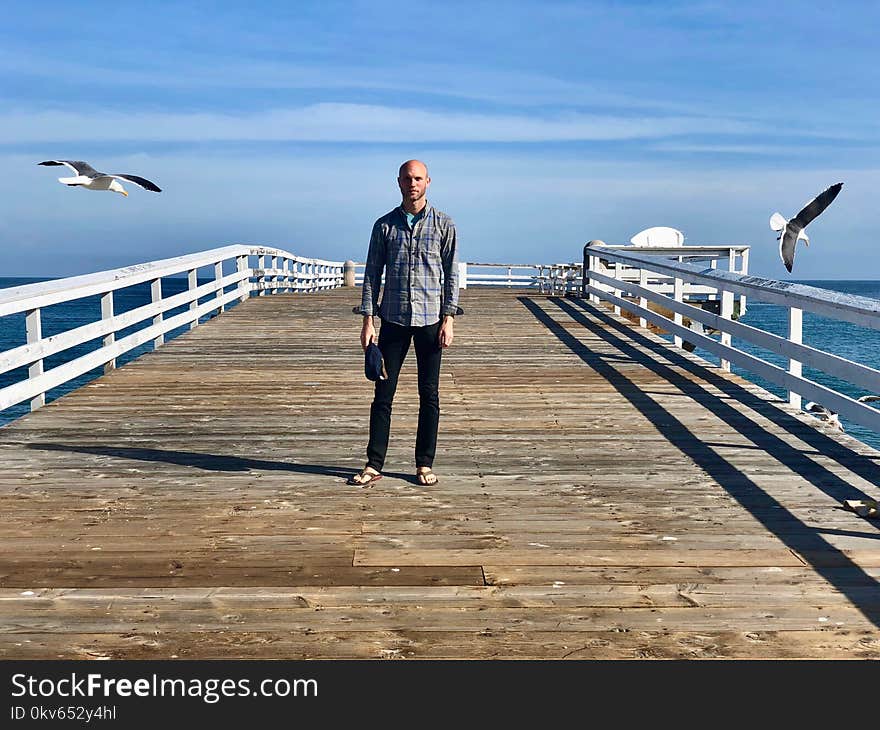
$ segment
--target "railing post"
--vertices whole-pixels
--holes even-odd
[[[598,269],[598,263],[599,259],[591,253],[586,253],[584,264],[584,296],[588,296],[591,303],[598,304],[599,300],[598,296],[592,293],[588,294],[588,287],[593,286],[597,286],[588,274]],[[604,245],[604,241],[597,239],[586,242],[585,249],[595,245]]]
[[[733,273],[737,273],[736,264],[736,253],[735,249],[731,247],[728,254],[728,270]],[[733,317],[733,303],[731,306]],[[740,308],[740,316],[742,313],[742,308]],[[736,298],[734,295],[734,301]]]
[[[618,262],[614,262],[614,276],[615,280],[619,280],[621,276],[622,272],[621,264]],[[617,304],[613,305],[613,310],[614,314],[621,315],[621,307]],[[613,292],[615,296],[620,297],[622,296],[622,290],[614,288]]]
[[[459,262],[459,289],[467,289],[468,281],[468,266],[467,262]]]
[[[162,297],[162,293],[161,278],[152,279],[151,286],[151,299],[152,303],[157,303],[161,301]],[[154,349],[160,347],[164,344],[164,334],[159,334],[153,341]],[[153,319],[153,325],[160,325],[163,320],[163,313],[159,312]]]
[[[265,296],[266,292],[265,255],[259,255],[258,260],[258,269],[260,270],[260,274],[258,278],[258,292],[257,296]]]
[[[791,342],[798,344],[802,344],[802,337],[803,333],[802,324],[802,309],[791,307],[789,311],[788,338]],[[788,372],[793,375],[799,377],[802,375],[802,362],[791,359],[789,361]],[[788,399],[790,404],[796,408],[800,408],[802,400],[801,396],[793,391],[789,391]]]
[[[214,273],[215,281],[220,281],[223,277],[223,268],[222,261],[215,263],[214,268]],[[223,288],[219,288],[216,293],[216,298],[220,299],[224,293]],[[225,308],[225,305],[221,303],[218,307],[218,314],[223,312]]]
[[[114,316],[114,298],[113,291],[105,292],[101,297],[101,316],[102,320],[111,320]],[[111,345],[115,342],[115,332],[112,331],[104,336],[102,343],[105,348]],[[112,358],[105,363],[104,368],[105,375],[116,368],[116,359]]]
[[[240,294],[239,298],[239,302],[242,303],[248,299],[250,292],[250,281],[249,277],[239,281],[238,288]],[[241,255],[236,257],[236,268],[239,273],[245,272],[248,268],[247,255]]]
[[[351,260],[346,260],[344,263],[343,273],[344,285],[346,287],[354,287],[356,283],[355,278],[355,263]]]
[[[738,273],[745,276],[748,272],[749,249],[747,248],[741,252],[741,265]],[[741,294],[739,298],[740,306],[739,315],[742,316],[746,313],[746,294]]]
[[[188,289],[191,291],[197,288],[197,269],[190,269],[188,272]],[[192,300],[189,305],[189,310],[192,311],[196,310],[198,306],[198,299]],[[198,317],[195,317],[189,324],[189,329],[191,330],[198,326]]]
[[[683,303],[683,295],[684,283],[682,278],[674,277],[673,284],[673,299],[678,303]],[[683,347],[683,340],[681,336],[677,334],[673,334],[673,340],[674,346],[680,349]],[[673,322],[678,325],[683,325],[683,317],[681,313],[675,312],[673,315]]]
[[[35,344],[42,340],[41,321],[41,313],[39,308],[26,311],[26,338],[27,344]],[[43,374],[43,360],[39,359],[30,365],[28,371],[29,379],[33,379]],[[30,404],[31,412],[46,404],[45,403],[45,392],[42,392],[31,399]]]
[[[648,281],[648,274],[646,269],[642,268],[640,269],[639,282],[640,286],[647,287]],[[647,298],[640,295],[638,301],[640,307],[647,308],[648,304]],[[647,320],[641,316],[639,318],[639,326],[643,328],[647,328]]]
[[[721,318],[731,320],[733,315],[733,311],[734,295],[732,291],[722,290],[721,295]],[[720,335],[720,340],[721,344],[731,346],[731,336],[729,332],[722,331]],[[731,366],[730,361],[720,358],[720,365],[723,370],[730,372]]]

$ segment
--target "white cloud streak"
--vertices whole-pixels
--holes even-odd
[[[7,144],[38,142],[82,141],[101,142],[131,140],[158,142],[198,141],[275,141],[404,143],[417,142],[530,142],[640,139],[689,134],[742,134],[758,131],[754,124],[730,119],[692,116],[634,117],[574,113],[560,114],[546,117],[440,111],[361,104],[321,103],[294,109],[281,109],[243,115],[202,113],[121,113],[117,112],[13,111],[0,114],[0,138]]]

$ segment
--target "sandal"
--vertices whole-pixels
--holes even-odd
[[[368,486],[382,478],[381,474],[371,467],[365,467],[365,468],[353,475],[347,480],[346,484],[364,487]]]
[[[430,467],[419,467],[416,475],[419,482],[422,486],[432,486],[438,483],[438,479],[436,475]]]

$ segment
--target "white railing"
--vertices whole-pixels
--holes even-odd
[[[459,262],[459,287],[464,290],[470,286],[490,286],[510,288],[533,288],[542,293],[563,295],[567,293],[578,293],[582,287],[583,264],[579,262],[544,264],[515,264],[472,262]],[[728,270],[748,274],[749,245],[685,246],[671,248],[623,246],[602,244],[607,250],[625,249],[629,254],[643,252],[655,255],[671,256],[679,261],[707,261],[712,269],[716,269],[720,261],[726,261]],[[625,265],[609,266],[606,257],[594,261],[597,270],[609,272],[613,267],[618,278],[639,281],[640,273]],[[713,299],[716,291],[710,287],[686,284],[683,295],[685,300]],[[648,283],[654,288],[664,293],[672,293],[673,282],[671,277],[655,274]],[[364,262],[355,262],[355,283],[360,286],[363,282]],[[745,313],[745,295],[740,300],[740,312]]]
[[[626,254],[643,254],[655,257],[661,257],[684,263],[701,263],[708,262],[710,269],[718,269],[721,262],[726,270],[744,275],[748,275],[749,252],[750,246],[738,244],[664,247],[640,247],[629,245],[610,245],[597,241],[592,243],[601,244],[604,251],[620,251]],[[592,262],[593,269],[615,278],[649,286],[654,291],[667,295],[674,295],[675,282],[674,277],[658,272],[646,271],[602,256],[594,258]],[[683,301],[717,301],[717,292],[715,287],[696,282],[683,281]],[[746,295],[739,295],[739,314],[744,314],[746,310]],[[611,290],[600,284],[600,288]],[[648,278],[642,281],[646,273]]]
[[[29,399],[32,410],[43,405],[48,391],[101,366],[107,371],[116,367],[116,357],[152,341],[154,347],[162,346],[166,333],[181,327],[195,328],[202,317],[221,312],[233,302],[243,302],[254,293],[259,296],[277,292],[309,292],[343,286],[343,263],[301,257],[279,249],[242,245],[232,245],[199,253],[101,272],[0,290],[0,318],[25,313],[25,344],[0,353],[0,375],[21,367],[28,367],[28,377],[0,389],[0,411]],[[45,338],[42,333],[42,308],[93,296],[100,296],[101,319]],[[114,291],[148,282],[151,289],[151,303],[120,314],[114,313]],[[102,337],[102,344],[99,348],[44,371],[44,359]],[[186,273],[188,289],[172,296],[163,296],[161,279]],[[118,339],[118,332],[149,319],[151,324]],[[210,282],[198,285],[198,270],[207,268],[214,277]],[[169,311],[187,305],[182,313],[166,316]]]
[[[718,356],[725,371],[733,363],[787,390],[790,404],[799,408],[803,396],[861,425],[880,433],[880,412],[846,395],[803,377],[801,368],[805,364],[865,390],[871,394],[880,393],[880,371],[806,345],[802,341],[802,311],[880,330],[880,301],[804,285],[751,276],[671,260],[663,255],[624,253],[623,248],[587,244],[584,248],[584,275],[581,293],[595,303],[603,300],[611,304],[618,315],[623,309],[638,317],[642,327],[649,322],[671,333],[676,346],[681,347],[684,339]],[[733,320],[735,296],[748,297],[789,308],[788,336],[784,338]],[[686,303],[683,296],[685,283],[711,288],[720,300],[720,315]],[[766,361],[733,346],[734,336],[788,359],[787,369]],[[661,275],[672,279],[672,296],[662,293],[647,285],[653,275]],[[638,272],[638,277],[618,278],[612,275],[621,267],[599,268],[600,259],[624,266],[631,272]],[[717,330],[721,335],[719,341],[698,330],[703,327]],[[696,328],[683,326],[684,316],[699,324]],[[650,308],[649,302],[670,313],[672,318]]]
[[[546,293],[554,292],[561,293],[567,290],[574,290],[580,286],[582,264],[578,263],[558,264],[515,264],[493,263],[459,262],[459,289],[466,289],[470,286],[490,286],[512,288],[536,288],[539,292]],[[359,287],[363,282],[364,262],[357,262],[355,266],[355,282]],[[502,273],[493,273],[499,269]]]

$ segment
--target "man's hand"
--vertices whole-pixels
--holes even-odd
[[[450,316],[445,316],[441,325],[439,332],[439,343],[442,348],[448,348],[452,344],[454,336],[454,317]]]
[[[360,339],[363,350],[365,350],[371,341],[375,341],[377,338],[372,316],[364,316]]]

